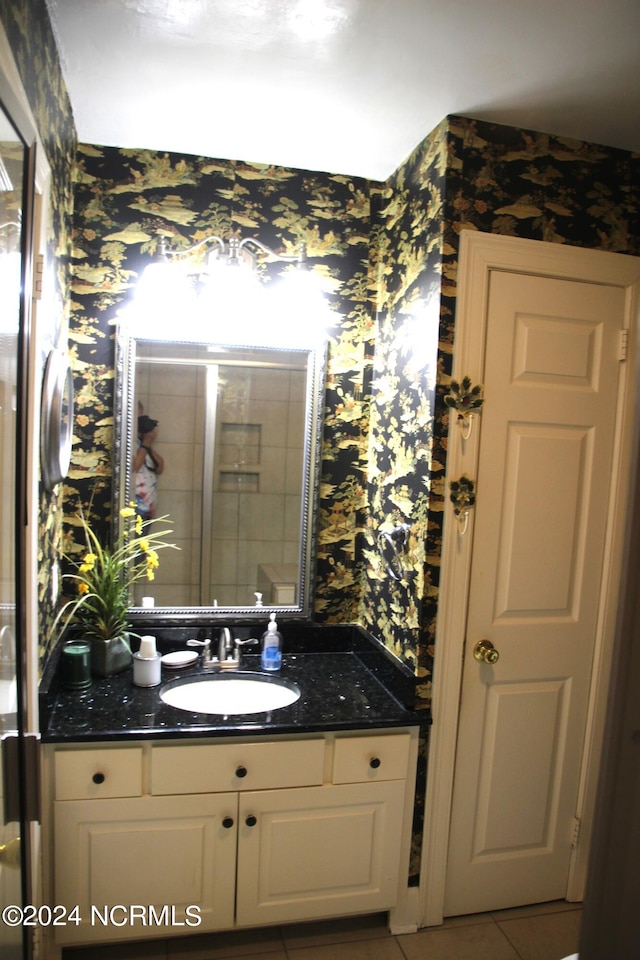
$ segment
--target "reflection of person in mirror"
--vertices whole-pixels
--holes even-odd
[[[139,446],[133,462],[133,470],[135,481],[135,490],[136,512],[144,520],[155,518],[158,492],[158,476],[164,471],[164,461],[161,455],[152,448],[157,437],[158,429],[158,421],[153,419],[146,415],[140,415],[138,419],[138,434]]]

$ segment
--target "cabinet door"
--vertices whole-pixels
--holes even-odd
[[[298,920],[387,909],[397,902],[405,781],[370,783],[245,793],[240,796],[236,920],[238,926]]]
[[[70,909],[76,904],[83,923],[56,928],[56,939],[59,944],[186,934],[233,926],[237,829],[237,793],[210,796],[150,797],[58,802],[54,803],[55,859],[55,902]]]

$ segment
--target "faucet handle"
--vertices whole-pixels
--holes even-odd
[[[185,644],[190,647],[203,647],[203,658],[205,658],[209,651],[211,643],[211,640],[207,638],[203,640],[193,639],[188,639]]]
[[[256,645],[259,643],[259,640],[255,638],[250,638],[245,640],[241,640],[236,638],[234,641],[236,648],[239,648],[243,646]]]
[[[235,656],[236,662],[239,666],[241,662],[241,658],[242,648],[246,646],[256,645],[260,642],[254,638],[250,638],[245,640],[241,640],[236,638],[234,641],[235,649]]]
[[[186,641],[187,646],[203,648],[202,653],[201,662],[204,667],[208,667],[218,663],[218,659],[211,654],[211,639],[205,638],[204,640],[190,639]]]

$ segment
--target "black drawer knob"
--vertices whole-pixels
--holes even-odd
[[[248,771],[247,771],[246,767],[242,766],[238,766],[236,770],[236,777],[241,778],[242,778],[246,777]]]
[[[245,822],[248,827],[252,827],[256,825],[257,821],[257,818],[253,815],[248,815]]]
[[[92,778],[93,782],[98,785],[104,783],[105,779],[105,774],[101,772],[96,772]]]
[[[381,760],[377,757],[372,757],[370,760],[370,767],[373,769],[378,769],[381,765]]]
[[[226,829],[230,829],[234,825],[234,821],[232,817],[228,816],[227,816],[223,818],[222,822],[222,826]]]

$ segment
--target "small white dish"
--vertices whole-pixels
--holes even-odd
[[[161,659],[162,665],[169,669],[180,669],[193,664],[197,659],[198,653],[189,651],[175,651],[164,655]]]

